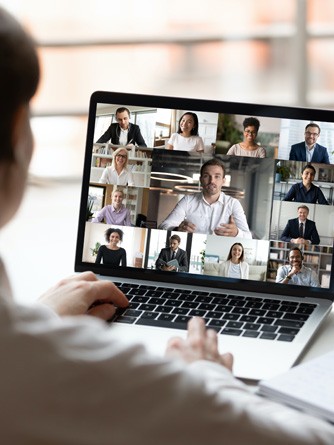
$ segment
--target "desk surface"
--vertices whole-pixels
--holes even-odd
[[[60,279],[72,274],[74,269],[74,257],[76,241],[80,193],[80,181],[66,183],[62,181],[29,185],[22,207],[13,221],[0,232],[1,255],[6,264],[17,301],[27,303],[34,302],[44,291],[52,286]],[[300,361],[306,361],[334,349],[334,311],[332,311],[302,356]],[[20,270],[20,275],[18,280],[18,270]],[[38,267],[31,267],[32,263]]]

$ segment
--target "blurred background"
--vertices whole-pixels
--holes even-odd
[[[23,205],[13,221],[2,230],[0,236],[1,254],[7,265],[17,299],[25,302],[34,299],[57,280],[73,271],[88,104],[91,93],[96,90],[122,91],[132,93],[155,94],[293,106],[309,106],[323,108],[334,108],[334,0],[129,0],[125,1],[103,0],[0,0],[0,4],[11,12],[33,35],[37,41],[42,68],[42,78],[39,90],[32,104],[32,125],[35,138],[35,151],[31,167],[31,176]]]
[[[332,108],[334,103],[334,17],[334,2],[330,0],[221,0],[196,1],[192,0],[128,0],[124,2],[113,0],[56,0],[2,0],[1,4],[14,14],[35,37],[38,43],[43,72],[41,85],[33,105],[33,126],[36,143],[36,151],[31,170],[38,175],[81,175],[80,157],[84,148],[87,108],[90,95],[94,90],[104,90],[184,96],[232,101]],[[64,165],[64,152],[69,162]]]

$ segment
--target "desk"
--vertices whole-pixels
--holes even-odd
[[[29,186],[21,209],[13,221],[4,229],[0,233],[1,254],[6,264],[17,301],[25,303],[33,303],[36,298],[60,279],[73,273],[74,267],[74,258],[81,183],[79,181],[63,183],[53,182]],[[309,346],[304,353],[301,360],[306,361],[334,349],[334,311],[332,311]],[[18,281],[18,270],[20,270],[20,276]]]

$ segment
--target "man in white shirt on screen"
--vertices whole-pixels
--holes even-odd
[[[219,236],[223,236],[247,238],[252,238],[243,208],[238,200],[226,194],[220,190],[225,182],[225,170],[223,162],[216,158],[212,158],[201,166],[200,181],[203,192],[184,196],[178,203],[166,219],[160,224],[159,229],[175,230],[192,233],[215,234]]]

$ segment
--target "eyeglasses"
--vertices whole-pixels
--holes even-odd
[[[247,134],[249,134],[253,136],[256,136],[257,134],[257,132],[255,131],[245,130],[244,132]]]
[[[318,137],[319,135],[319,133],[313,133],[308,131],[306,132],[305,133],[306,136]]]
[[[117,154],[116,157],[120,157],[126,159],[127,157],[127,155]]]

